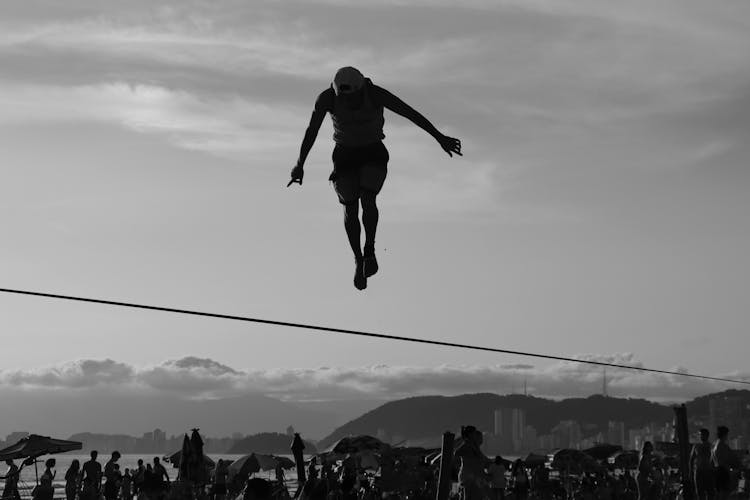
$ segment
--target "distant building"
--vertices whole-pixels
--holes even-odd
[[[239,432],[234,432],[231,434],[231,438],[234,440],[240,440],[244,438],[244,437],[243,433]]]
[[[624,447],[626,446],[625,423],[620,421],[609,421],[608,426],[606,440],[609,444],[618,445]]]
[[[556,448],[554,436],[551,434],[546,434],[538,437],[537,442],[537,448],[547,450],[551,450],[554,448]]]
[[[561,421],[552,429],[551,434],[553,437],[554,443],[554,447],[565,448],[579,448],[582,438],[582,434],[580,426],[578,422],[574,420],[564,420],[566,421]]]
[[[531,450],[538,447],[537,443],[538,441],[537,431],[533,426],[527,425],[524,430],[522,441],[522,449],[527,450]]]
[[[525,411],[518,408],[501,408],[494,411],[494,435],[505,445],[504,448],[509,447],[514,451],[520,450],[523,446],[526,427]]]
[[[166,452],[166,447],[167,437],[166,432],[162,430],[157,428],[153,432],[154,451],[159,452]]]

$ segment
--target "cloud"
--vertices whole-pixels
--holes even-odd
[[[137,378],[138,382],[152,389],[173,393],[180,393],[186,395],[221,395],[236,389],[242,389],[244,376],[242,373],[220,363],[209,359],[193,357],[186,357],[181,359],[167,361],[158,366],[144,369],[139,372]]]
[[[427,115],[441,131],[462,138],[466,155],[459,167],[436,171],[433,164],[442,152],[417,130],[388,123],[386,132],[394,160],[411,168],[395,171],[382,196],[417,218],[483,213],[511,221],[573,222],[594,211],[585,205],[587,194],[599,192],[601,182],[589,168],[629,171],[642,164],[649,170],[711,164],[717,156],[746,157],[742,141],[717,133],[704,109],[740,94],[750,74],[743,58],[750,46],[746,22],[747,7],[737,3],[717,9],[694,1],[661,4],[533,0],[450,2],[396,1],[368,4],[335,1],[291,2],[225,0],[220,2],[130,2],[115,6],[81,1],[65,13],[45,2],[13,7],[0,22],[1,123],[25,121],[100,121],[115,123],[139,133],[154,134],[178,147],[246,162],[249,157],[264,165],[295,157],[314,98],[339,66],[353,64]],[[551,197],[534,191],[557,176],[574,185],[556,185]],[[747,120],[737,111],[734,131]]]
[[[0,387],[18,387],[30,390],[45,388],[60,389],[82,389],[105,386],[117,390],[136,390],[173,395],[185,398],[208,398],[238,396],[244,394],[263,394],[284,400],[394,399],[422,395],[451,395],[482,392],[505,393],[518,392],[525,386],[531,394],[544,397],[582,397],[601,392],[604,372],[601,367],[566,361],[541,367],[528,364],[411,366],[380,365],[357,367],[332,367],[260,370],[239,370],[210,359],[190,356],[147,367],[135,367],[110,360],[80,360],[53,367],[24,371],[0,372]],[[671,375],[607,368],[608,394],[620,397],[640,397],[661,400],[677,401],[725,389],[726,384]],[[582,354],[576,358],[638,367],[643,366],[630,352],[610,355]],[[731,377],[750,381],[750,374],[734,373]],[[686,368],[676,367],[676,371],[687,373]]]
[[[0,106],[3,110],[0,123],[57,122],[61,123],[92,122],[113,123],[137,132],[159,134],[181,147],[237,158],[246,158],[249,153],[263,157],[277,155],[299,141],[299,116],[287,109],[251,102],[241,98],[203,99],[187,92],[153,85],[131,85],[121,82],[69,87],[42,85],[0,84]]]
[[[78,388],[82,389],[105,385],[118,385],[129,384],[134,381],[135,372],[134,368],[123,363],[117,362],[110,359],[103,360],[82,360],[74,361],[55,367],[35,369],[23,371],[19,370],[15,371],[0,372],[0,384],[7,386],[22,387],[71,388]]]

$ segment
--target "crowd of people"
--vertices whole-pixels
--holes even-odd
[[[528,464],[519,459],[509,461],[500,456],[489,458],[482,452],[483,435],[475,426],[464,426],[449,471],[452,486],[446,496],[451,500],[672,500],[691,498],[702,500],[725,500],[729,498],[750,498],[748,490],[748,469],[744,468],[737,455],[727,444],[728,430],[724,425],[717,429],[717,438],[711,443],[707,429],[700,430],[701,441],[693,447],[690,457],[690,491],[686,492],[678,467],[654,453],[652,442],[645,442],[640,451],[637,467],[633,469],[613,467],[605,462],[593,467],[555,470],[545,463]],[[407,457],[382,455],[377,472],[367,471],[357,465],[356,457],[349,456],[334,468],[326,462],[319,468],[313,462],[308,471],[308,478],[300,496],[300,500],[380,500],[387,499],[424,500],[437,498],[439,476],[438,463],[428,463],[423,456],[410,463]],[[744,485],[740,488],[740,479],[744,479]]]
[[[153,463],[145,464],[140,458],[135,469],[126,468],[121,472],[118,462],[122,455],[115,450],[103,468],[98,459],[98,451],[91,451],[89,460],[82,465],[76,458],[71,463],[64,476],[64,492],[66,500],[132,500],[136,498],[143,500],[162,500],[167,498],[170,480],[166,470],[158,457],[154,457]],[[32,492],[32,500],[51,500],[60,496],[55,494],[56,461],[53,457],[45,461],[45,468]],[[11,460],[6,460],[9,470],[6,474],[2,498],[18,500],[21,496],[18,487],[21,468],[28,462],[24,462],[20,468]]]
[[[748,499],[748,470],[727,443],[729,430],[726,426],[718,426],[715,441],[711,443],[708,429],[700,429],[700,442],[692,447],[689,462],[690,477],[688,482],[690,491],[686,492],[679,470],[655,455],[652,443],[647,441],[642,445],[636,470],[632,474],[628,469],[618,470],[602,465],[592,470],[584,470],[576,474],[568,474],[564,471],[557,471],[555,480],[550,479],[550,469],[542,464],[529,468],[520,460],[516,460],[508,472],[501,457],[490,460],[481,452],[482,433],[473,426],[462,427],[462,441],[455,453],[459,466],[458,479],[461,500],[502,500],[511,495],[516,500],[525,500],[530,497],[546,500],[551,499],[612,500],[655,500],[685,498],[696,498],[700,500],[726,500],[732,495]],[[744,479],[743,489],[739,489],[740,479]]]
[[[640,451],[637,467],[617,469],[605,464],[590,468],[555,470],[544,463],[528,464],[519,459],[509,461],[500,456],[489,458],[482,452],[483,435],[475,426],[463,426],[449,468],[444,471],[450,474],[449,489],[440,497],[449,500],[679,500],[693,498],[700,500],[726,500],[730,498],[748,498],[749,472],[726,442],[730,430],[721,425],[713,442],[707,429],[700,429],[700,441],[692,447],[689,460],[690,491],[686,492],[679,470],[660,458],[649,441],[645,442]],[[393,450],[378,454],[376,462],[365,463],[364,455],[351,453],[342,458],[328,456],[312,457],[307,465],[305,480],[293,497],[300,500],[431,500],[437,498],[441,460],[429,460],[427,455],[405,455]],[[115,450],[102,468],[96,451],[91,451],[91,458],[82,465],[74,459],[64,476],[64,493],[66,500],[164,500],[189,496],[179,488],[173,487],[166,470],[157,456],[148,465],[139,459],[136,468],[120,470],[120,453]],[[276,480],[229,474],[230,461],[219,460],[199,489],[192,489],[189,498],[205,498],[209,500],[291,500],[282,465],[276,467]],[[55,494],[56,460],[49,458],[32,494],[33,500],[50,500],[61,497]],[[21,470],[12,460],[8,460],[2,499],[19,499],[18,480]],[[744,486],[739,488],[739,479],[744,479]]]

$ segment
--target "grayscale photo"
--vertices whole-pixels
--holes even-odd
[[[750,500],[750,3],[745,0],[64,0],[2,0],[0,12],[0,497],[17,500]]]

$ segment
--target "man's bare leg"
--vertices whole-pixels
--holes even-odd
[[[365,232],[364,259],[364,272],[366,277],[374,275],[378,270],[378,264],[375,255],[374,244],[375,246],[375,238],[379,216],[376,200],[376,194],[370,191],[363,190],[361,194],[362,214],[362,222]]]
[[[361,235],[361,227],[359,219],[359,200],[344,205],[344,223],[348,239],[355,257],[355,261],[356,265],[355,269],[354,284],[357,289],[361,290],[366,288],[367,282],[364,272],[363,265],[363,258],[360,239]]]

